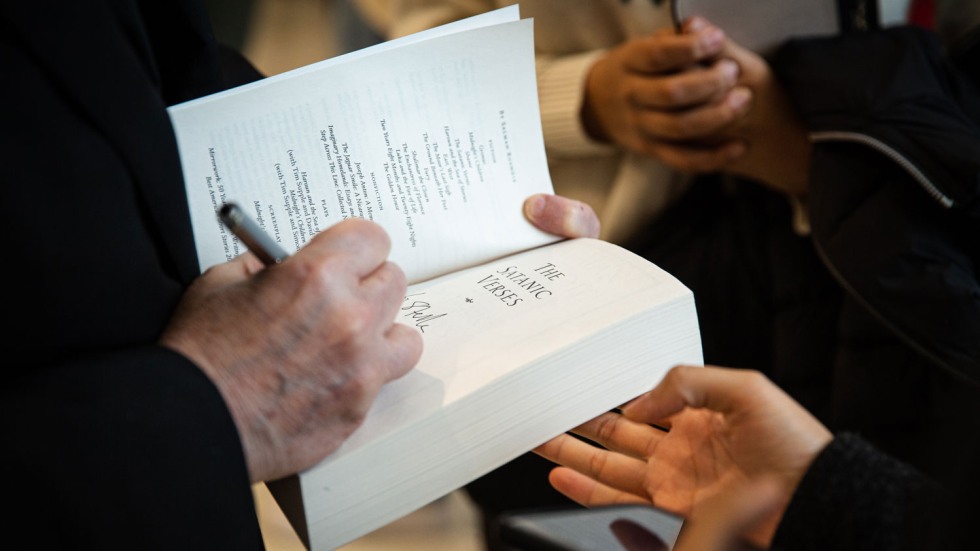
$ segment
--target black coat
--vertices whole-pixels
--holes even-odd
[[[5,476],[5,496],[14,513],[5,513],[5,524],[29,537],[31,548],[168,549],[249,549],[262,547],[244,456],[233,421],[214,384],[190,361],[155,344],[185,287],[198,273],[179,160],[165,106],[221,89],[231,82],[221,76],[222,55],[214,44],[203,9],[194,2],[106,1],[80,2],[3,2],[0,6],[0,180],[6,253],[2,339],[5,364],[0,409],[4,448],[0,467]]]
[[[957,449],[959,440],[980,422],[980,180],[980,93],[973,82],[980,82],[976,64],[960,69],[946,58],[935,35],[910,27],[790,43],[780,51],[773,64],[807,122],[814,144],[808,201],[814,245],[824,265],[844,291],[837,324],[832,393],[828,421],[834,429],[862,431],[881,448],[938,475],[949,471],[955,458],[939,451]],[[962,59],[975,59],[979,49]]]

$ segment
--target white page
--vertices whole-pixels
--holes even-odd
[[[211,101],[298,76],[305,73],[319,70],[329,66],[355,60],[406,45],[415,43],[437,37],[497,24],[519,20],[519,6],[515,4],[421,31],[410,35],[387,41],[294,69],[234,88],[192,100],[173,106],[169,109],[171,113],[206,103]]]
[[[527,251],[412,287],[395,320],[423,329],[424,351],[416,369],[383,387],[361,426],[328,458],[300,475],[307,530],[314,550],[335,548],[405,514],[493,469],[546,440],[622,403],[655,386],[671,366],[680,363],[700,364],[702,359],[695,307],[690,291],[660,268],[617,246],[600,240],[575,239]]]
[[[293,253],[318,231],[353,215],[377,221],[392,238],[392,258],[413,282],[557,239],[532,227],[523,216],[522,201],[532,193],[552,193],[541,134],[536,87],[532,21],[526,20],[484,27],[406,45],[344,63],[327,66],[217,100],[170,110],[181,158],[199,261],[202,269],[238,256],[244,248],[218,222],[214,213],[224,201],[237,201],[286,250]]]
[[[486,385],[544,356],[571,346],[589,336],[648,310],[652,305],[665,304],[691,293],[677,280],[653,264],[617,246],[593,239],[575,239],[520,253],[424,283],[411,286],[394,321],[416,328],[423,335],[424,349],[417,367],[405,376],[384,386],[362,425],[324,463],[335,462],[389,432],[400,429],[478,391]],[[651,384],[656,381],[656,373],[651,376]]]

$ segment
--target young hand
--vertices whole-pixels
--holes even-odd
[[[807,128],[784,89],[766,61],[758,55],[725,38],[718,57],[736,63],[740,74],[733,90],[743,90],[751,96],[752,108],[739,117],[732,126],[723,130],[724,139],[747,145],[745,153],[720,169],[753,179],[778,191],[792,195],[804,195],[808,188],[808,175],[811,147]],[[699,17],[685,23],[682,30],[693,37],[698,36],[706,23]]]
[[[687,516],[705,500],[735,485],[764,476],[776,481],[780,491],[780,507],[752,528],[748,535],[756,546],[768,547],[783,510],[810,463],[831,440],[831,434],[802,407],[757,371],[704,367],[675,367],[653,391],[633,401],[619,413],[607,413],[578,427],[572,432],[599,445],[602,449],[569,435],[562,435],[542,445],[535,452],[561,465],[550,473],[551,485],[568,497],[586,506],[617,503],[647,503]],[[670,427],[663,431],[648,423]]]
[[[657,158],[671,167],[685,171],[710,171],[722,168],[744,152],[744,145],[735,140],[721,139],[722,133],[747,112],[750,106],[751,95],[746,88],[734,89],[738,75],[737,63],[717,58],[725,44],[724,32],[697,19],[686,33],[678,34],[669,28],[652,36],[629,40],[613,50],[594,64],[587,78],[582,117],[584,126],[595,139],[613,143],[631,151]]]

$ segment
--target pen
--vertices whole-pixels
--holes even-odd
[[[280,245],[266,234],[257,223],[250,218],[235,202],[223,203],[218,212],[218,217],[222,223],[252,251],[264,264],[269,265],[277,264],[286,259],[289,255]]]

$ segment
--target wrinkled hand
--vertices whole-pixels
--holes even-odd
[[[573,432],[608,449],[601,449],[568,435],[562,435],[537,448],[536,453],[561,465],[550,473],[551,485],[570,498],[586,506],[619,503],[648,503],[687,516],[707,499],[734,486],[765,476],[776,481],[780,491],[779,508],[748,530],[747,536],[755,545],[767,548],[789,499],[813,459],[833,437],[814,417],[757,371],[705,367],[675,367],[654,390],[626,405],[621,414],[607,413],[576,428]],[[646,423],[670,427],[667,432]]]
[[[402,270],[386,260],[391,245],[387,235],[378,225],[360,219],[340,223],[314,237],[306,246],[280,264],[266,269],[251,252],[207,271],[190,286],[160,342],[194,361],[215,383],[229,407],[241,437],[252,481],[271,480],[306,469],[336,449],[360,424],[383,383],[403,375],[417,362],[422,350],[420,334],[392,321],[407,289]]]
[[[687,33],[678,34],[669,28],[652,36],[629,40],[611,51],[593,65],[587,78],[582,117],[585,128],[597,140],[614,143],[629,150],[656,158],[676,169],[684,171],[714,171],[725,166],[744,152],[744,145],[737,140],[721,139],[723,131],[744,115],[750,107],[751,95],[746,88],[735,88],[739,67],[732,61],[717,58],[725,44],[724,32],[697,18],[689,24]]]
[[[586,237],[596,238],[599,234],[600,228],[600,222],[594,210],[588,205],[579,201],[556,195],[537,194],[528,198],[524,204],[524,212],[529,221],[543,231],[567,238]]]

